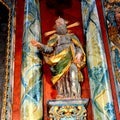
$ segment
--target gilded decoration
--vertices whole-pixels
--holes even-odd
[[[51,120],[63,120],[61,119],[65,120],[63,119],[72,120],[87,120],[87,111],[85,107],[87,104],[88,100],[86,99],[77,100],[73,99],[74,100],[55,100],[51,101],[53,100],[48,101],[48,116],[50,119]]]
[[[80,120],[82,117],[82,120],[86,120],[87,112],[83,107],[84,106],[64,106],[60,107],[58,106],[54,106],[50,109],[49,114],[50,120],[52,120],[52,118],[57,118],[55,119],[60,120],[62,118],[70,119],[71,118],[76,118],[76,120]]]
[[[120,38],[119,34],[120,30],[120,8],[119,3],[120,1],[116,0],[118,1],[107,2],[105,3],[104,1],[104,4],[106,12],[106,21],[107,19],[106,23],[107,21],[108,32],[108,36],[111,42],[119,49],[120,49]]]
[[[10,0],[0,0],[0,3],[4,6],[5,6],[8,11],[7,25],[6,30],[7,28],[7,36],[6,40],[7,39],[5,51],[5,73],[4,82],[3,91],[4,89],[2,100],[1,118],[1,120],[11,120],[12,118],[12,100],[13,84],[12,84],[14,80],[14,74],[13,76],[14,67],[13,69],[14,63],[14,44],[15,40],[14,31],[14,21],[15,23],[14,14],[14,8],[13,6],[14,2],[13,0],[12,4]]]
[[[6,7],[9,11],[9,15],[8,26],[8,30],[7,43],[7,48],[6,52],[7,50],[6,57],[6,66],[5,70],[6,68],[5,73],[5,80],[4,89],[3,102],[1,115],[1,119],[4,120],[5,120],[6,112],[7,98],[7,92],[8,88],[9,76],[8,78],[9,72],[8,66],[9,62],[9,57],[10,49],[9,51],[10,45],[10,9],[6,3],[1,0],[0,1],[5,7],[6,5]]]

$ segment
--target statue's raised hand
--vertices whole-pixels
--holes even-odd
[[[32,46],[38,47],[36,48],[41,48],[41,43],[33,39],[34,40],[32,40],[29,42],[33,45]]]

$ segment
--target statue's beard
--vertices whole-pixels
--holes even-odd
[[[63,35],[67,33],[67,30],[66,25],[58,25],[60,26],[56,26],[56,32],[61,35]]]

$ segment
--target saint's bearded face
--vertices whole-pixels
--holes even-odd
[[[66,25],[64,19],[60,18],[56,20],[56,30],[57,34],[63,35],[67,33],[67,30]]]

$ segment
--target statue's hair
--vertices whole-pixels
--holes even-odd
[[[58,22],[62,22],[66,24],[65,20],[63,18],[59,17],[55,22],[55,23]]]

